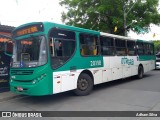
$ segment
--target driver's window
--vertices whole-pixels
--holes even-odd
[[[62,40],[55,40],[54,46],[55,50],[55,56],[62,56]]]
[[[50,33],[49,35],[50,39],[50,48],[51,60],[52,68],[55,69],[63,65],[73,56],[75,49],[76,45],[75,36],[75,32],[61,29],[53,28]]]

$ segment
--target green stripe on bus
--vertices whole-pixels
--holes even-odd
[[[152,55],[149,56],[145,55],[141,55],[143,56],[139,56],[139,61],[144,61],[151,60],[155,60],[156,58],[156,57]]]

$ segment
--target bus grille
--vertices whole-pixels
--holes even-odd
[[[32,75],[33,74],[33,70],[11,70],[11,74],[14,75]]]

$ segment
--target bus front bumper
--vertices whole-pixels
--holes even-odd
[[[19,94],[27,95],[32,96],[39,96],[48,95],[52,94],[52,90],[49,88],[51,88],[47,82],[44,81],[46,80],[43,80],[35,84],[18,84],[15,82],[10,82],[10,88],[11,92],[13,92]]]

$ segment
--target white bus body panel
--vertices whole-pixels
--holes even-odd
[[[153,69],[155,64],[154,60],[150,61],[139,61],[139,60],[138,56],[105,56],[107,57],[103,57],[104,65],[104,67],[97,68],[83,69],[72,71],[69,70],[67,71],[53,72],[53,94],[67,91],[72,90],[77,88],[77,82],[78,78],[82,71],[87,70],[88,70],[92,73],[94,80],[94,85],[110,81],[128,77],[133,76],[138,74],[138,68],[139,64],[142,64],[144,69],[144,72],[147,72]],[[123,63],[122,59],[125,58],[128,60],[132,60],[135,62],[131,65],[127,63]]]
[[[128,65],[127,63],[123,64],[122,63],[122,58],[124,58],[124,56],[108,56],[103,58],[104,60],[104,64],[103,77],[103,81],[105,82],[114,80],[128,77],[133,75],[137,75],[137,71],[139,63],[139,61],[137,61],[137,56],[125,56],[125,58],[130,59],[132,59],[134,61],[134,65]]]
[[[80,74],[83,70],[76,70],[75,72],[71,72],[70,70],[68,71],[63,71],[57,72],[53,72],[53,94],[67,91],[72,90],[77,88],[77,81]],[[94,84],[99,84],[103,82],[102,79],[103,81],[102,74],[102,68],[95,68],[91,69],[86,69],[88,70],[92,73],[94,80]]]
[[[76,84],[77,84],[76,81],[77,83],[76,79],[78,79],[79,73],[80,71],[73,72],[69,71],[61,71],[59,72],[53,72],[53,94],[62,92],[71,90],[76,88],[77,87]]]

